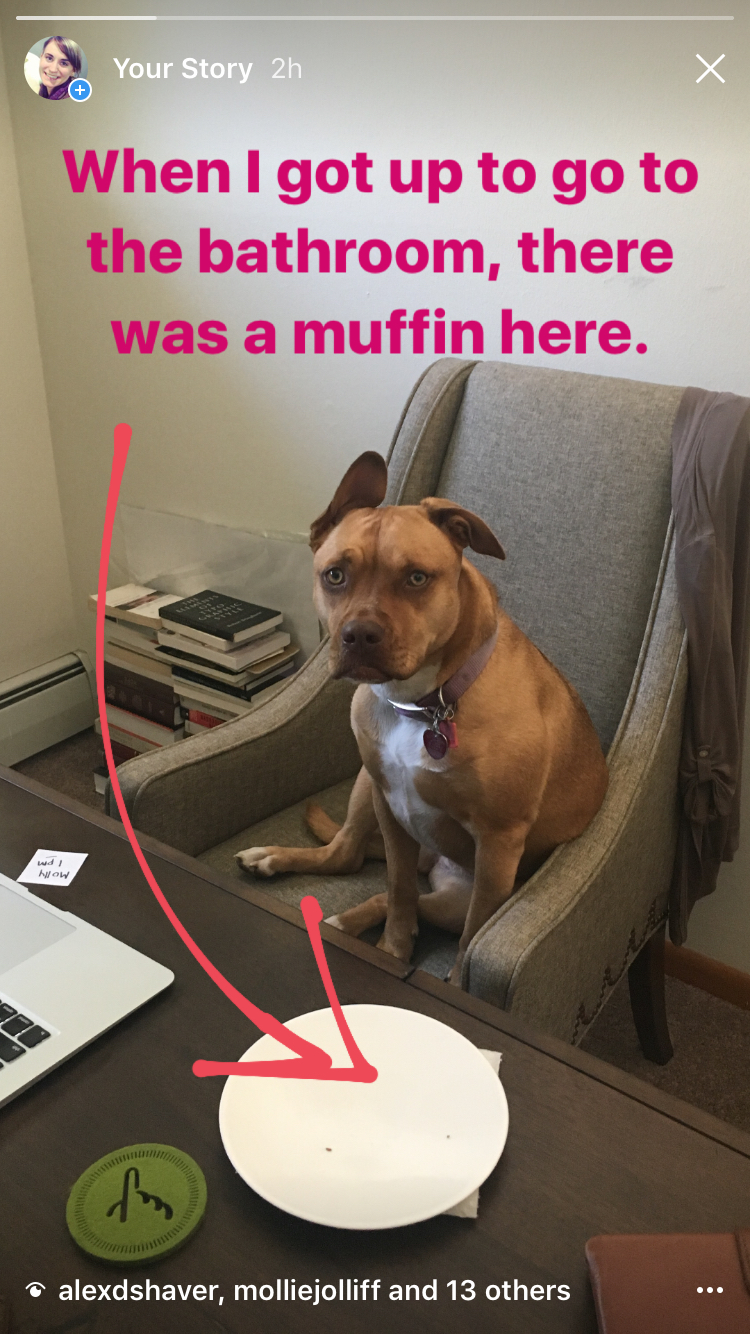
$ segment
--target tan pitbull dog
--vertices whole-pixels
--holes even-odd
[[[312,849],[252,848],[236,854],[241,866],[265,876],[287,871],[344,874],[359,870],[366,856],[383,856],[378,826],[385,846],[387,891],[329,920],[353,936],[385,919],[380,948],[408,961],[420,919],[460,934],[459,954],[450,979],[459,984],[464,954],[473,936],[558,844],[579,836],[601,806],[609,777],[594,727],[576,691],[499,607],[494,587],[462,554],[465,547],[504,559],[504,549],[479,517],[447,500],[429,498],[414,506],[382,506],[388,474],[382,457],[368,451],[349,468],[326,512],[311,525],[316,609],[330,631],[330,673],[359,682],[352,704],[352,724],[364,765],[352,791],[345,824],[339,829],[320,809],[310,808],[308,821],[327,846]],[[452,680],[463,681],[480,671],[451,708],[413,711],[413,705],[441,686],[449,696]],[[432,892],[419,895],[417,875],[421,847],[430,854]]]

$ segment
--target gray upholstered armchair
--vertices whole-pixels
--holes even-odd
[[[608,759],[612,781],[603,807],[581,839],[559,848],[476,936],[465,958],[463,987],[567,1041],[578,1042],[627,968],[641,1040],[654,1059],[668,1059],[668,1037],[649,1027],[648,988],[663,935],[677,827],[677,768],[687,673],[685,636],[676,598],[670,512],[671,428],[682,393],[680,388],[512,365],[443,359],[430,367],[410,394],[390,451],[389,503],[414,503],[431,494],[448,497],[484,516],[507,549],[505,565],[471,556],[497,585],[502,605],[574,684],[591,714]],[[310,843],[302,817],[305,799],[315,794],[334,818],[342,818],[358,759],[348,720],[352,686],[328,680],[325,644],[279,694],[247,716],[171,748],[131,760],[118,771],[134,826],[234,876],[243,876],[232,854],[249,845]],[[326,881],[303,875],[259,882],[257,887],[295,905],[304,893],[316,893],[327,916],[382,889],[383,863],[367,862],[360,874]],[[429,935],[418,942],[416,965],[446,977],[456,941]]]

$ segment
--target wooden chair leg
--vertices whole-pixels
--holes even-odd
[[[665,1003],[664,973],[665,924],[647,940],[629,968],[628,977],[632,1013],[641,1048],[645,1057],[652,1062],[664,1065],[674,1056],[669,1032]]]

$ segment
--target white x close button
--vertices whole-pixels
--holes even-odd
[[[725,57],[724,53],[714,61],[713,64],[709,64],[699,53],[696,56],[706,68],[696,81],[696,83],[700,83],[710,72],[721,82],[725,84],[725,80],[716,71],[716,67]]]

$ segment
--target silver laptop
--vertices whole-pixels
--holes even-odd
[[[0,1106],[171,984],[175,975],[169,970],[80,919],[42,901],[23,886],[0,874]]]

